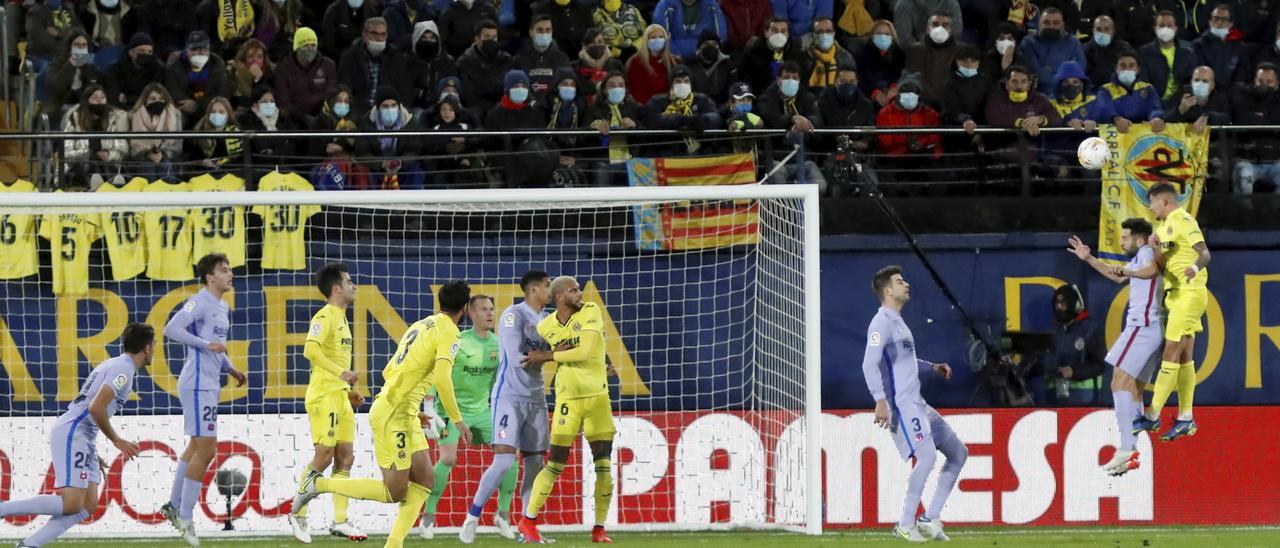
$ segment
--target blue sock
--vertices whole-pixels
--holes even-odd
[[[171,489],[169,504],[175,508],[179,507],[181,503],[186,472],[189,462],[178,460],[177,468]]]
[[[196,480],[184,479],[184,483],[180,508],[179,509],[179,517],[183,520],[190,521],[192,518],[194,507],[200,498],[202,483]]]
[[[82,510],[76,514],[54,516],[48,522],[29,537],[22,542],[28,546],[40,547],[47,543],[52,541],[72,527],[89,517],[89,512]]]
[[[57,516],[63,514],[63,502],[61,496],[48,494],[21,500],[0,502],[0,517],[19,515],[50,515]]]

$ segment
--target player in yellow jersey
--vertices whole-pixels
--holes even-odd
[[[471,444],[471,429],[463,422],[453,389],[452,368],[459,345],[460,332],[457,325],[467,311],[471,288],[463,281],[453,281],[444,285],[438,293],[439,312],[412,324],[399,342],[398,348],[383,370],[383,386],[370,411],[369,420],[372,428],[375,457],[382,472],[382,481],[368,478],[328,479],[313,470],[303,481],[293,502],[293,508],[301,508],[321,493],[334,493],[357,499],[399,504],[398,514],[384,547],[400,548],[409,530],[417,519],[434,483],[434,476],[427,439],[422,429],[427,426],[427,415],[420,412],[426,392],[434,386],[447,415],[459,431],[461,444]]]
[[[594,495],[595,503],[595,522],[591,541],[598,543],[613,543],[604,530],[613,491],[611,468],[612,442],[615,432],[606,376],[614,373],[606,362],[602,314],[598,304],[584,302],[579,285],[572,277],[562,276],[552,281],[550,288],[552,302],[556,303],[556,313],[541,320],[537,327],[539,333],[555,351],[531,350],[523,362],[535,366],[547,361],[557,362],[555,377],[555,401],[550,438],[551,444],[548,461],[537,477],[519,529],[526,543],[539,543],[543,541],[537,527],[537,515],[549,496],[556,480],[566,467],[572,444],[581,431],[585,434],[593,456],[595,475]]]
[[[1207,285],[1208,273],[1205,269],[1211,258],[1200,227],[1193,216],[1178,205],[1176,188],[1166,181],[1153,185],[1148,192],[1150,207],[1159,223],[1151,240],[1158,251],[1155,261],[1162,266],[1165,286],[1165,305],[1168,315],[1165,328],[1165,341],[1160,372],[1157,376],[1151,404],[1146,414],[1134,421],[1134,431],[1158,430],[1160,426],[1160,413],[1170,394],[1177,388],[1179,413],[1171,428],[1160,436],[1163,441],[1171,441],[1185,435],[1194,435],[1198,428],[1192,416],[1192,408],[1196,378],[1193,355],[1196,334],[1204,329],[1200,319],[1205,313],[1208,295]]]
[[[346,314],[356,295],[356,287],[344,263],[330,263],[316,273],[316,284],[328,303],[312,317],[303,353],[312,366],[305,401],[315,452],[313,458],[303,470],[300,482],[313,472],[321,473],[333,463],[333,478],[349,478],[354,459],[353,444],[355,437],[355,410],[364,404],[364,396],[352,388],[358,379],[357,373],[351,369],[353,340]],[[330,535],[363,542],[367,537],[347,520],[348,497],[333,495],[334,514]],[[306,507],[294,507],[288,518],[295,538],[303,543],[310,543],[311,538],[306,519]]]

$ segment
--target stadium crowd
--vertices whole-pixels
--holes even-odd
[[[411,188],[463,184],[626,184],[620,162],[630,155],[664,156],[758,149],[756,138],[694,139],[699,129],[788,129],[787,143],[803,143],[818,162],[836,145],[833,136],[807,133],[812,128],[962,127],[965,132],[855,135],[851,146],[886,171],[930,158],[969,163],[977,155],[998,158],[1017,143],[1032,143],[1052,175],[1070,169],[1076,144],[1102,122],[1124,131],[1143,122],[1158,132],[1168,123],[1258,125],[1279,124],[1280,29],[1267,1],[1241,0],[695,0],[170,0],[10,0],[6,7],[10,52],[25,41],[25,56],[41,75],[41,111],[66,131],[215,131],[362,130],[388,136],[321,139],[200,139],[68,140],[64,145],[67,164],[86,173],[137,175],[149,179],[189,177],[243,164],[296,170],[327,188]],[[1235,193],[1273,187],[1280,174],[1280,137],[1258,133],[1236,147],[1231,177]],[[506,131],[504,136],[403,138],[400,130],[481,131]],[[610,129],[686,130],[661,140],[608,139]],[[600,137],[519,137],[519,129],[594,129]],[[974,134],[976,127],[1016,128],[1025,134]],[[1040,134],[1040,128],[1075,127],[1080,133]],[[819,165],[808,162],[809,180],[824,177]]]

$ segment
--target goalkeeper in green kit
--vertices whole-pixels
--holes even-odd
[[[470,299],[468,313],[473,327],[461,332],[459,348],[451,374],[458,405],[462,413],[463,422],[472,430],[474,440],[493,440],[493,424],[490,395],[496,376],[499,363],[499,339],[494,330],[495,303],[492,297],[485,295],[475,295]],[[437,505],[446,487],[451,472],[457,461],[459,431],[440,417],[446,415],[443,407],[432,398],[424,405],[431,422],[426,433],[429,439],[438,439],[439,458],[435,467],[435,484],[425,505],[420,527],[420,535],[427,540],[434,538],[434,524]],[[513,540],[515,536],[510,526],[510,507],[518,477],[518,467],[513,466],[504,477],[499,489],[499,511],[495,521],[499,534]]]

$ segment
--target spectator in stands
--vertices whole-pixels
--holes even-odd
[[[1182,97],[1165,103],[1163,110],[1166,121],[1170,123],[1191,123],[1195,132],[1202,132],[1208,124],[1219,125],[1231,124],[1231,107],[1227,92],[1218,90],[1213,69],[1207,66],[1200,66],[1193,71],[1191,83],[1183,89]]]
[[[251,92],[255,87],[264,86],[272,87],[276,67],[267,56],[267,50],[263,43],[254,38],[250,38],[241,42],[239,50],[228,68],[233,86],[231,99],[234,105],[247,106]]]
[[[621,72],[625,69],[621,61],[613,57],[612,52],[603,34],[598,29],[592,28],[586,34],[577,59],[572,62],[571,66],[578,81],[578,88],[586,100],[588,106],[593,103],[598,92],[600,84],[610,72]]]
[[[917,74],[907,72],[903,75],[897,87],[898,92],[894,101],[880,110],[876,117],[876,128],[925,127],[940,127],[941,119],[937,111],[925,104],[922,98],[923,84]],[[918,133],[906,134],[885,131],[877,133],[877,152],[883,156],[878,163],[881,167],[896,168],[906,167],[927,157],[935,159],[941,158],[943,150],[941,136],[937,134],[924,134]]]
[[[129,129],[127,116],[123,111],[110,105],[105,89],[99,84],[90,84],[83,89],[82,98],[79,104],[69,110],[61,121],[62,132],[125,132]],[[64,142],[64,159],[69,164],[88,164],[88,173],[111,174],[118,172],[120,163],[128,154],[128,145],[124,139],[69,139]]]
[[[754,112],[754,103],[756,98],[749,86],[744,82],[737,82],[732,84],[729,93],[730,100],[723,107],[722,117],[725,122],[725,127],[730,133],[744,132],[750,130],[763,129],[765,125],[763,118]],[[730,139],[732,151],[736,153],[750,153],[758,156],[758,150],[761,137],[742,136]]]
[[[1241,134],[1238,139],[1237,160],[1233,170],[1234,192],[1242,194],[1253,194],[1256,183],[1260,180],[1270,183],[1273,190],[1280,187],[1280,139],[1276,138],[1274,131]],[[1280,83],[1280,68],[1273,64],[1263,63],[1257,67],[1253,85],[1242,84],[1237,87],[1232,97],[1232,123],[1239,125],[1280,125],[1280,96],[1277,92],[1277,87]]]
[[[754,38],[743,53],[743,58],[739,68],[740,78],[755,90],[763,90],[773,83],[779,66],[785,62],[793,62],[803,68],[808,61],[808,57],[798,39],[791,39],[789,29],[790,22],[785,18],[776,16],[769,19],[762,37]]]
[[[436,85],[443,78],[457,74],[456,60],[442,49],[436,24],[432,21],[419,21],[414,25],[412,33],[409,37],[411,47],[408,51],[414,52],[408,66],[409,79],[418,91],[418,95],[412,106],[426,108],[435,106],[439,98],[433,92]]]
[[[1020,49],[1027,63],[1027,68],[1033,71],[1038,90],[1044,93],[1051,93],[1056,85],[1054,75],[1061,64],[1070,61],[1082,66],[1086,64],[1083,48],[1075,36],[1065,34],[1063,13],[1056,8],[1041,9],[1038,32],[1023,40]]]
[[[667,30],[657,24],[651,24],[646,29],[644,35],[644,46],[626,62],[626,78],[632,97],[641,104],[647,104],[652,97],[666,90],[669,77],[678,62],[671,53]]]
[[[806,86],[812,93],[817,94],[827,87],[834,85],[838,66],[843,65],[853,66],[855,62],[853,55],[836,42],[835,22],[829,17],[822,16],[814,20],[813,25],[812,43],[807,49],[809,72],[806,76]]]
[[[199,28],[211,34],[211,50],[224,58],[230,58],[234,56],[242,42],[251,37],[255,29],[255,19],[261,10],[261,6],[254,6],[252,0],[200,0],[194,7]]]
[[[860,90],[881,108],[895,100],[897,81],[901,76],[905,63],[905,56],[897,41],[896,29],[891,21],[881,19],[873,23],[870,43],[866,44],[856,58],[856,65],[859,71],[858,78]]]
[[[197,22],[195,10],[189,0],[147,0],[136,10],[138,14],[138,31],[145,33],[154,39],[154,54],[161,63],[167,65],[172,58],[172,54],[184,50],[186,38],[193,32],[200,29]]]
[[[317,115],[306,118],[308,129],[315,131],[353,131],[358,129],[357,115],[353,108],[353,96],[348,87],[338,84],[324,100]],[[328,139],[307,139],[308,156],[316,158],[329,158],[348,157],[355,152],[355,139],[346,137],[335,137]]]
[[[550,17],[553,30],[554,40],[561,51],[571,58],[576,57],[588,29],[592,28],[592,6],[584,2],[576,2],[572,0],[541,0],[532,4],[532,11],[535,18],[539,15],[546,15]]]
[[[231,89],[225,63],[221,57],[210,52],[210,39],[204,31],[194,31],[188,36],[186,49],[168,67],[165,84],[171,97],[175,100],[178,107],[193,123],[197,113],[204,112],[211,97],[218,96],[228,96]]]
[[[1271,41],[1265,42],[1251,49],[1248,58],[1242,65],[1242,70],[1238,71],[1237,78],[1238,82],[1247,83],[1255,76],[1257,67],[1262,63],[1280,64],[1280,24],[1278,24]]]
[[[807,47],[813,40],[810,30],[816,31],[815,24],[819,18],[831,19],[833,15],[833,0],[773,0],[774,14],[787,18],[793,38],[801,39],[802,43]]]
[[[863,1],[845,1],[842,10],[839,4],[834,4],[832,17],[836,19],[836,25],[841,32],[838,38],[844,47],[852,51],[856,51],[865,45],[872,32],[875,21],[879,18],[881,13],[890,15],[891,9],[880,0],[873,0],[869,2]],[[876,15],[872,15],[871,11],[877,11]],[[879,8],[883,4],[883,11]]]
[[[427,164],[428,172],[433,173],[433,183],[448,185],[459,184],[475,185],[484,182],[483,166],[478,155],[481,138],[452,136],[427,139],[424,146],[424,151],[429,157]],[[463,108],[455,95],[447,95],[440,99],[438,105],[432,109],[435,118],[425,122],[432,129],[439,131],[465,132],[480,129],[475,116]]]
[[[197,163],[205,172],[217,172],[225,169],[228,164],[234,165],[243,162],[244,141],[237,137],[230,136],[223,138],[189,139],[185,141],[185,159],[189,162]],[[210,100],[206,113],[193,127],[193,131],[204,132],[237,132],[241,130],[236,119],[235,109],[227,98],[215,97]]]
[[[740,52],[746,49],[750,40],[757,35],[758,29],[765,28],[769,18],[774,15],[773,8],[770,0],[720,0],[721,12],[725,17],[727,28],[727,35],[722,43],[727,45],[726,51]]]
[[[981,54],[977,47],[969,44],[961,44],[957,49],[954,69],[950,75],[942,96],[943,109],[941,113],[943,124],[949,126],[961,126],[971,136],[979,125],[985,124],[985,101],[990,92],[992,79],[981,73],[980,62]],[[955,141],[955,146],[947,146],[948,149],[960,149],[960,143],[971,143],[974,139],[967,137],[958,137]]]
[[[1249,50],[1248,46],[1237,38],[1229,36],[1233,32],[1232,10],[1225,4],[1220,4],[1213,8],[1209,21],[1210,27],[1192,42],[1192,47],[1196,54],[1199,65],[1206,65],[1213,69],[1218,86],[1226,87],[1237,81],[1237,72],[1247,59]]]
[[[343,52],[338,64],[338,77],[340,82],[350,87],[355,97],[356,104],[361,110],[374,108],[376,91],[384,87],[395,89],[397,97],[412,95],[402,91],[408,82],[406,77],[408,58],[398,50],[388,47],[386,25],[385,21],[379,17],[373,17],[365,20],[363,36]]]
[[[1096,119],[1113,123],[1119,132],[1126,133],[1133,122],[1150,122],[1152,132],[1162,132],[1164,127],[1163,108],[1158,89],[1140,79],[1140,68],[1136,54],[1131,51],[1120,53],[1117,60],[1116,70],[1111,81],[1098,89],[1096,102],[1098,111]]]
[[[386,137],[365,137],[356,139],[357,157],[369,168],[374,188],[391,189],[421,189],[425,181],[422,166],[414,157],[421,153],[421,140],[417,138],[398,136],[393,133],[418,129],[414,116],[396,97],[396,88],[384,86],[379,88],[374,96],[375,108],[370,109],[367,115],[361,117],[359,123],[361,131],[386,133]]]
[[[299,22],[302,17],[303,12],[307,9],[302,0],[256,0],[261,2],[264,9],[260,10],[252,37],[259,40],[266,46],[268,53],[268,58],[277,62],[287,56],[293,51],[292,44],[297,31],[302,26]]]
[[[1079,132],[1094,133],[1099,111],[1095,95],[1090,92],[1090,83],[1084,69],[1075,62],[1067,61],[1060,66],[1055,75],[1051,103],[1063,123]],[[1057,169],[1058,180],[1084,180],[1089,194],[1096,195],[1097,191],[1093,188],[1098,177],[1088,175],[1077,165],[1077,151],[1080,144],[1087,136],[1083,133],[1053,133],[1044,137],[1045,160],[1048,165]]]
[[[957,0],[898,0],[894,7],[894,21],[898,35],[898,39],[905,50],[928,37],[933,38],[932,42],[937,43],[947,42],[949,38],[960,35],[964,28],[961,10]],[[938,26],[934,22],[935,17],[945,17],[947,36],[939,38],[938,31],[933,30]],[[952,59],[948,58],[945,64],[950,64]]]
[[[1132,49],[1130,43],[1116,36],[1116,26],[1114,21],[1110,16],[1101,15],[1093,19],[1093,30],[1092,39],[1084,47],[1086,72],[1092,87],[1108,81],[1114,68],[1118,54],[1123,51]]]
[[[43,64],[55,58],[63,52],[67,40],[73,29],[83,29],[73,5],[67,5],[61,0],[38,0],[29,8],[25,21],[27,41],[26,50],[26,58],[38,61],[37,71],[42,72],[44,68]]]
[[[728,89],[731,84],[739,79],[737,65],[728,54],[723,51],[721,40],[717,34],[708,30],[702,33],[696,56],[685,64],[690,70],[694,91],[706,94],[717,104],[724,104],[728,97]]]
[[[728,26],[724,14],[715,0],[660,0],[654,10],[653,22],[663,27],[668,32],[671,52],[683,61],[690,61],[696,54],[703,30],[711,30],[723,41],[728,37]]]
[[[289,165],[295,149],[290,140],[266,136],[270,133],[297,129],[292,120],[287,113],[281,112],[275,100],[274,94],[268,86],[259,85],[251,93],[249,106],[238,110],[235,117],[239,127],[246,131],[258,132],[259,136],[247,142],[252,154],[252,162],[256,171],[263,175],[271,170],[288,169],[297,170],[300,166]]]
[[[440,12],[435,4],[434,0],[385,0],[381,17],[387,21],[389,41],[405,52],[413,51],[413,44],[417,41],[410,39],[417,25],[426,22],[434,22],[440,17]],[[438,30],[434,33],[439,36]]]
[[[1027,60],[1017,45],[1017,29],[1007,22],[1002,22],[995,26],[993,44],[986,52],[980,64],[980,71],[995,82],[1001,80],[1009,67],[1016,65],[1027,67]]]
[[[504,180],[508,186],[523,186],[529,184],[545,184],[551,180],[552,173],[559,164],[559,155],[544,137],[536,136],[523,138],[509,136],[522,129],[544,129],[547,125],[544,110],[532,104],[531,83],[529,77],[519,69],[512,69],[505,74],[503,80],[504,94],[500,102],[487,113],[484,122],[485,128],[490,131],[507,132],[508,136],[490,139],[487,149],[496,159],[495,163],[503,172]]]
[[[597,186],[608,186],[621,183],[626,177],[625,161],[630,158],[626,137],[609,135],[612,130],[637,128],[641,119],[643,107],[628,93],[625,76],[620,72],[612,72],[606,76],[599,89],[596,100],[586,110],[584,117],[589,127],[599,132],[602,136],[602,148],[607,148],[607,156],[598,159],[595,166],[595,181]]]
[[[365,0],[335,0],[325,9],[323,18],[318,35],[320,40],[319,49],[327,57],[337,59],[357,41],[361,38],[364,32],[366,20],[377,15],[376,11],[370,6],[366,6]]]
[[[1156,12],[1164,0],[1112,0],[1110,15],[1115,19],[1116,37],[1135,45],[1145,45],[1156,39],[1152,22],[1151,14]],[[1175,20],[1175,27],[1181,27],[1180,22]]]
[[[465,0],[455,0],[445,8],[438,21],[447,53],[461,60],[463,53],[473,46],[473,38],[481,32],[481,23],[489,24],[494,31],[493,40],[497,46],[497,14],[492,3],[487,1]],[[486,90],[497,90],[501,76],[511,67],[507,66],[500,70],[494,80],[485,86]],[[498,91],[491,102],[495,102],[502,92]]]
[[[93,84],[100,84],[105,80],[95,66],[91,45],[85,32],[78,28],[67,31],[62,53],[52,60],[47,70],[47,79],[48,97],[41,111],[49,116],[50,123],[56,127],[61,122],[63,110],[81,101],[84,89]]]
[[[1062,15],[1064,20],[1063,25],[1063,29],[1064,35],[1073,36],[1079,34],[1081,27],[1079,26],[1080,18],[1080,0],[1037,0],[1033,3],[1039,8],[1039,13],[1042,17],[1046,10],[1054,9],[1059,11]],[[1041,31],[1046,27],[1041,23],[1037,29]]]
[[[117,61],[109,68],[106,78],[108,94],[112,102],[118,106],[132,106],[145,86],[151,83],[164,81],[166,72],[164,67],[154,54],[154,42],[150,36],[144,33],[137,33],[130,37],[128,54]]]
[[[1020,65],[1015,65],[1006,71],[1002,87],[995,88],[988,97],[986,105],[986,119],[989,126],[1022,129],[1032,137],[1038,137],[1040,128],[1061,126],[1061,118],[1047,96],[1032,89],[1030,70]]]
[[[671,83],[669,92],[654,96],[646,105],[643,117],[645,126],[654,129],[679,130],[702,130],[722,127],[722,120],[716,106],[707,95],[693,92],[690,72],[685,66],[678,66],[671,71]],[[666,149],[673,154],[696,154],[701,148],[701,143],[690,137],[685,137],[683,150],[672,148]]]
[[[118,0],[90,0],[80,4],[77,14],[89,36],[90,41],[95,44],[100,51],[110,49],[117,55],[122,52],[129,38],[124,32],[124,21],[127,14],[134,9],[129,3],[122,3]],[[137,13],[127,16],[132,20],[136,21]]]
[[[928,19],[929,31],[927,39],[919,41],[905,50],[905,71],[918,73],[922,84],[921,99],[932,105],[940,105],[943,89],[952,71],[957,46],[957,42],[951,31],[951,21],[947,15],[937,14]]]
[[[643,15],[639,9],[632,5],[621,0],[603,0],[592,14],[592,21],[595,27],[603,37],[613,59],[625,59],[636,51],[642,34],[647,26]]]
[[[552,82],[552,89],[546,93],[546,104],[544,108],[547,113],[547,129],[563,129],[567,130],[578,129],[586,126],[584,115],[586,106],[585,97],[579,95],[576,77],[571,69],[567,67],[557,70]],[[574,136],[557,136],[551,140],[560,151],[560,167],[565,168],[574,168],[578,155],[573,149],[577,147],[578,139]]]
[[[811,142],[810,133],[823,124],[815,97],[802,85],[803,67],[793,62],[785,62],[778,68],[776,81],[762,93],[756,102],[756,109],[766,128],[787,129],[786,140],[788,144],[805,144]],[[825,192],[826,182],[817,164],[803,154],[798,154],[782,168],[774,171],[769,181],[776,184],[792,182],[815,183]],[[776,153],[783,156],[790,151],[780,150]]]
[[[1177,21],[1172,11],[1160,11],[1155,20],[1155,29],[1156,41],[1144,44],[1139,51],[1139,62],[1144,79],[1156,88],[1162,100],[1167,100],[1174,96],[1183,83],[1189,79],[1196,65],[1196,55],[1190,43],[1177,38]]]
[[[509,53],[499,50],[497,25],[490,19],[477,24],[474,30],[473,44],[458,58],[457,67],[463,88],[462,104],[478,112],[488,113],[507,93],[502,85],[504,77],[514,65],[514,59]]]
[[[314,30],[302,26],[295,33],[293,39],[293,53],[285,57],[279,66],[274,90],[278,106],[299,121],[305,120],[305,117],[317,115],[326,97],[331,95],[338,86],[338,72],[336,63],[328,57],[321,54],[318,48],[319,42]]]
[[[156,82],[146,86],[140,94],[138,100],[130,111],[130,131],[140,133],[177,132],[183,129],[182,115],[163,84]],[[131,139],[129,145],[131,166],[136,175],[152,181],[167,177],[171,178],[179,176],[174,164],[181,161],[182,141],[178,139]]]
[[[515,58],[515,67],[526,73],[530,77],[532,98],[538,102],[548,95],[555,72],[561,68],[568,68],[570,64],[569,58],[559,47],[554,38],[553,25],[550,16],[543,14],[533,15],[529,29],[529,39]]]
[[[826,87],[818,96],[818,113],[824,127],[829,128],[871,127],[875,125],[876,107],[858,88],[858,73],[853,65],[839,65],[837,69],[835,85]],[[850,134],[855,151],[864,152],[871,149],[873,143],[869,134]]]

